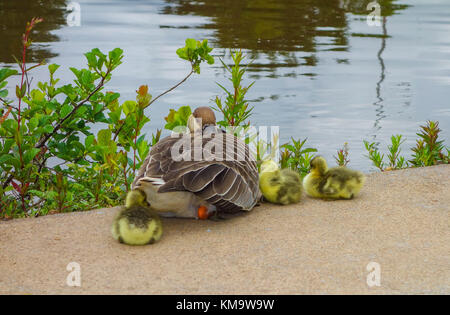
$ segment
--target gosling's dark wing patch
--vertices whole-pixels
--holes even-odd
[[[344,189],[349,181],[355,179],[359,184],[363,179],[363,174],[357,171],[351,170],[345,167],[336,167],[328,170],[324,175],[319,185],[319,191],[326,195],[332,195],[336,193],[336,187],[339,189]]]

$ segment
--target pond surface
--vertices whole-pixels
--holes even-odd
[[[0,33],[1,39],[0,64],[13,64],[12,54],[20,55],[20,35],[27,20],[34,16],[44,17],[46,22],[39,25],[31,55],[33,61],[45,58],[49,62],[63,65],[58,72],[63,84],[69,82],[73,76],[68,66],[83,67],[85,62],[83,54],[96,46],[104,52],[119,46],[125,51],[124,63],[116,71],[107,89],[122,93],[121,100],[134,99],[138,85],[148,84],[153,95],[157,95],[183,78],[189,72],[189,64],[178,59],[175,52],[188,37],[199,39],[207,38],[215,49],[213,54],[229,63],[229,48],[242,48],[253,63],[249,66],[246,84],[257,81],[247,95],[255,109],[250,121],[257,126],[279,126],[282,143],[294,138],[308,138],[308,145],[319,149],[319,153],[332,160],[337,150],[347,141],[350,147],[350,166],[368,171],[372,169],[363,146],[363,139],[379,142],[383,150],[392,134],[404,134],[408,140],[403,146],[405,153],[414,144],[418,127],[428,119],[439,120],[444,139],[450,140],[450,0],[415,0],[379,1],[383,15],[380,26],[369,26],[366,21],[368,1],[348,0],[210,0],[206,1],[160,0],[155,1],[119,0],[79,0],[81,11],[80,26],[67,26],[67,0],[0,0]],[[223,93],[215,83],[228,84],[218,60],[214,66],[203,66],[201,75],[193,77],[172,93],[155,102],[147,112],[151,119],[146,133],[150,136],[157,128],[163,128],[168,109],[183,106],[213,105],[211,99]],[[46,68],[34,72],[34,81],[47,79]]]

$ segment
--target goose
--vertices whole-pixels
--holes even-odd
[[[188,133],[165,137],[152,147],[137,175],[132,185],[132,189],[139,189],[145,193],[148,201],[159,215],[166,217],[174,217],[204,219],[219,216],[219,218],[245,211],[250,211],[257,203],[261,197],[258,185],[258,171],[256,162],[250,153],[248,146],[241,140],[217,127],[215,113],[208,107],[197,107],[188,119]]]

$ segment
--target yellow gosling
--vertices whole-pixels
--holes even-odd
[[[327,199],[352,199],[359,193],[365,182],[365,177],[361,172],[352,170],[345,167],[337,167],[329,169],[328,168],[326,160],[321,156],[317,156],[310,162],[311,170],[309,174],[304,178],[303,183],[304,188],[307,194],[312,197]]]
[[[298,173],[289,169],[284,169],[280,170],[277,163],[272,160],[267,160],[262,163],[259,179],[259,183],[260,189],[265,199],[270,202],[273,203],[285,205],[300,202],[302,195],[302,184],[301,179]]]
[[[120,242],[130,245],[141,245],[152,244],[160,239],[162,235],[162,223],[158,215],[150,206],[146,200],[146,194],[140,190],[136,189],[129,192],[126,199],[126,204],[124,209],[120,211],[114,220],[111,231],[114,238]]]

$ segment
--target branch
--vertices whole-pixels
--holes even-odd
[[[148,107],[158,99],[168,93],[172,91],[185,82],[194,72],[194,69],[193,66],[190,72],[185,78],[175,85],[169,89],[159,95],[155,98],[151,100],[151,102],[146,106]],[[117,138],[117,137],[123,128],[123,127],[125,124],[125,122],[124,122],[115,133],[114,136],[113,140],[114,142]]]
[[[182,80],[174,86],[166,91],[159,95],[150,102],[148,106],[149,106],[157,100],[157,99],[170,92],[179,86],[183,83],[194,73],[194,69],[192,68],[189,74]]]
[[[15,107],[11,105],[4,99],[0,97],[0,101],[2,102],[4,106],[7,106],[12,107],[12,108],[17,110],[17,107]]]
[[[10,175],[6,180],[3,185],[3,189],[5,189],[13,179],[15,177],[12,175]]]
[[[120,132],[123,128],[124,124],[125,126],[125,121],[124,121],[119,128],[115,133],[113,140],[114,141],[116,141],[116,139]]]
[[[57,124],[52,132],[41,139],[35,146],[35,148],[40,148],[45,145],[46,142],[57,133],[57,132],[62,126],[64,122],[68,119],[82,106],[87,102],[89,101],[91,97],[101,89],[104,85],[106,77],[108,76],[110,71],[108,69],[108,71],[97,86],[94,91],[93,91],[82,101],[75,106],[74,107],[72,111],[68,114]]]

